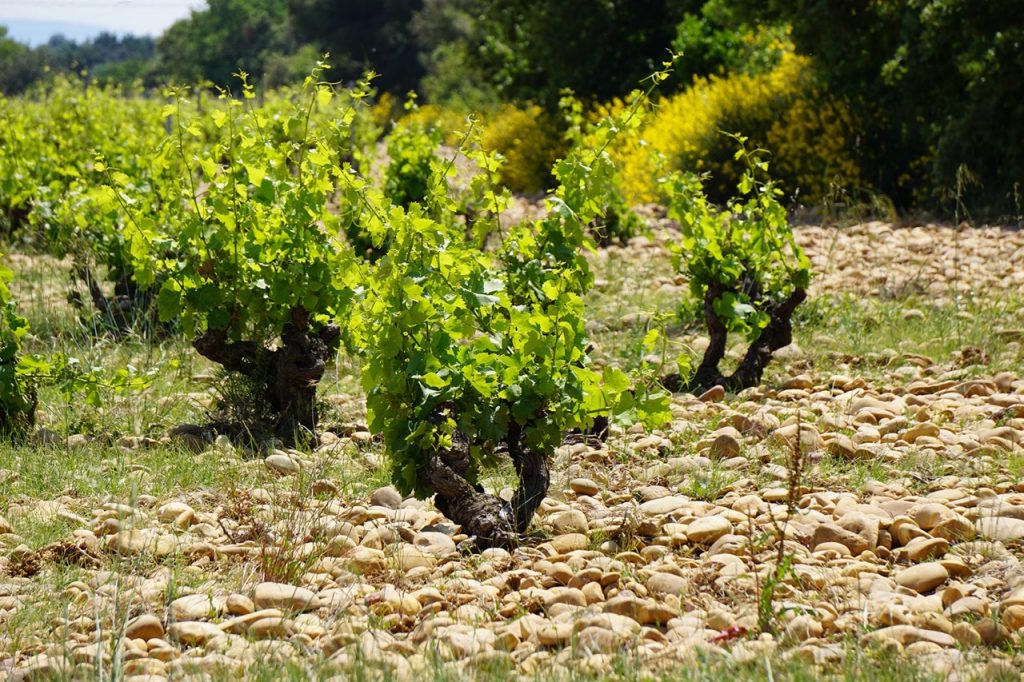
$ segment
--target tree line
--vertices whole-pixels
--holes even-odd
[[[88,69],[93,77],[154,87],[169,82],[238,86],[233,74],[244,70],[265,88],[297,82],[319,55],[329,51],[332,72],[344,81],[355,81],[369,68],[380,74],[374,86],[399,95],[414,89],[429,101],[457,108],[479,109],[501,102],[534,102],[554,113],[566,88],[585,101],[602,102],[625,95],[671,51],[684,53],[664,94],[687,88],[699,76],[757,73],[774,67],[780,51],[789,48],[812,59],[822,94],[843,99],[856,121],[855,144],[867,190],[886,196],[899,208],[942,206],[959,215],[972,209],[1005,218],[1024,215],[1024,149],[1018,142],[1024,133],[1024,0],[977,4],[964,0],[770,0],[564,0],[556,3],[532,0],[209,0],[207,7],[176,23],[157,39],[105,36],[79,44],[57,38],[34,50],[17,44],[0,31],[0,91],[15,94],[53,71]]]
[[[9,36],[7,27],[0,26],[0,93],[10,95],[20,93],[56,73],[87,73],[103,82],[130,83],[137,81],[151,81],[155,76],[152,65],[156,52],[156,42],[152,37],[130,35],[120,36],[105,32],[92,39],[77,42],[58,34],[51,37],[47,43],[33,48],[18,42]]]

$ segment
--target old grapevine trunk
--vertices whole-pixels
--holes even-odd
[[[728,332],[726,326],[714,309],[714,302],[724,293],[720,287],[710,286],[705,294],[703,309],[705,321],[709,335],[709,344],[692,379],[686,381],[678,374],[669,375],[662,380],[666,388],[675,391],[704,391],[714,386],[721,386],[730,391],[737,391],[758,385],[775,351],[792,343],[792,316],[795,310],[806,298],[806,290],[798,288],[785,300],[768,306],[769,322],[760,332],[756,339],[750,343],[743,359],[735,371],[727,376],[720,371],[719,366],[726,353]]]
[[[325,372],[327,362],[333,354],[333,343],[341,333],[337,325],[329,325],[318,332],[310,331],[308,314],[303,309],[296,309],[281,332],[281,345],[272,351],[253,341],[228,341],[226,330],[211,329],[195,339],[193,345],[200,354],[230,371],[238,372],[248,377],[263,389],[263,397],[275,416],[275,423],[270,426],[275,434],[287,443],[292,443],[300,432],[315,438],[317,420],[316,403],[316,389]]]
[[[519,477],[519,485],[511,504],[496,496],[487,493],[479,486],[472,485],[466,478],[471,462],[468,443],[458,438],[451,449],[433,457],[428,466],[428,478],[435,491],[435,505],[448,518],[461,525],[465,533],[474,538],[478,548],[499,547],[509,549],[518,546],[520,535],[527,530],[535,512],[546,494],[550,481],[547,453],[538,452],[525,445],[521,426],[513,424],[506,440],[507,449]]]
[[[24,410],[8,412],[0,402],[0,437],[14,433],[22,433],[35,425],[35,416],[38,400],[35,389],[26,387],[27,393],[24,397],[26,402]],[[17,363],[17,359],[13,358],[4,362],[12,364]]]
[[[760,384],[765,368],[771,360],[774,352],[792,343],[792,316],[797,306],[806,299],[806,290],[797,288],[787,299],[769,308],[770,321],[754,341],[750,344],[743,360],[729,379],[729,383],[726,388],[737,390]]]
[[[113,296],[106,296],[91,269],[85,265],[78,265],[75,273],[78,279],[85,283],[96,311],[121,334],[128,334],[137,323],[143,322],[150,331],[158,326],[158,319],[153,288],[142,288],[129,276],[124,276],[116,281]]]

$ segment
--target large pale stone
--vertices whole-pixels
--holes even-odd
[[[1021,630],[1024,629],[1024,605],[1014,604],[1002,610],[1001,619],[1002,624],[1011,631]]]
[[[734,436],[730,434],[721,434],[715,438],[708,451],[708,456],[714,460],[723,460],[738,456],[741,450],[741,442]]]
[[[813,534],[811,543],[814,548],[827,543],[836,543],[847,547],[853,555],[857,555],[869,549],[873,549],[865,538],[858,534],[833,523],[824,523],[816,527]]]
[[[215,639],[226,637],[225,633],[216,625],[207,622],[185,621],[171,624],[167,630],[168,637],[172,640],[185,645],[204,645]]]
[[[437,565],[438,561],[437,557],[412,546],[404,545],[399,548],[393,555],[397,561],[401,570],[407,572],[416,568],[423,568],[432,569]]]
[[[146,640],[163,638],[165,633],[164,628],[159,618],[151,614],[145,614],[137,617],[128,622],[125,631],[125,636],[130,639],[139,639]]]
[[[685,578],[669,573],[659,572],[652,575],[648,580],[646,584],[648,591],[653,595],[681,595],[688,589],[689,583]]]
[[[545,646],[558,646],[566,644],[571,640],[573,633],[573,624],[566,622],[550,623],[540,627],[537,631],[537,637],[541,644]]]
[[[907,560],[914,564],[932,558],[940,557],[949,550],[950,544],[948,541],[942,538],[915,538],[901,550],[905,555]]]
[[[686,535],[689,541],[705,544],[709,544],[721,537],[732,532],[733,526],[729,520],[721,516],[706,516],[692,522],[686,529]]]
[[[574,551],[586,549],[589,545],[588,537],[581,533],[568,533],[557,536],[550,541],[552,548],[560,554],[565,554]]]
[[[654,516],[657,516],[671,513],[689,505],[690,501],[686,498],[674,496],[667,496],[649,500],[640,505],[640,509],[643,513]]]
[[[921,422],[909,428],[900,435],[900,439],[908,443],[913,443],[923,437],[929,437],[934,438],[938,436],[940,431],[939,427],[930,422]]]
[[[240,634],[245,633],[252,624],[262,619],[271,618],[279,618],[284,615],[282,611],[278,609],[264,609],[226,620],[218,625],[225,632],[233,634]]]
[[[264,461],[266,466],[275,473],[284,476],[291,475],[297,473],[301,470],[301,462],[297,459],[282,453],[267,456]]]
[[[400,493],[392,485],[377,489],[373,492],[370,499],[371,504],[392,509],[396,509],[402,504],[403,499]]]
[[[595,496],[600,492],[600,488],[598,484],[591,479],[587,478],[574,478],[569,484],[572,491],[579,495]]]
[[[824,442],[816,427],[811,424],[804,423],[800,425],[799,440],[800,449],[805,453],[819,451],[824,449]],[[772,439],[780,445],[790,448],[797,444],[797,423],[778,428],[773,432]]]
[[[456,553],[456,545],[449,535],[439,532],[420,532],[415,535],[413,539],[413,543],[416,548],[423,552],[439,558],[441,558]]]
[[[868,634],[869,639],[895,641],[903,645],[908,645],[917,642],[928,642],[943,647],[955,647],[958,641],[951,636],[939,631],[925,629],[909,625],[892,625]]]
[[[1024,539],[1024,520],[1006,517],[986,516],[975,521],[975,528],[981,536],[987,539],[1005,542],[1012,542]]]
[[[106,537],[104,541],[108,549],[122,555],[139,555],[148,553],[153,551],[158,537],[156,531],[151,529],[140,529],[136,530],[122,530]]]
[[[880,526],[878,517],[868,515],[857,511],[850,511],[841,517],[837,523],[837,525],[862,537],[867,545],[867,549],[873,550],[878,544]]]
[[[963,516],[955,513],[951,518],[945,519],[931,529],[930,532],[933,536],[942,538],[950,542],[958,542],[972,540],[977,534],[977,529],[968,519]]]
[[[305,588],[279,583],[266,582],[256,585],[253,594],[253,602],[257,609],[280,609],[284,611],[302,611],[310,608],[315,597],[313,592]]]
[[[217,615],[223,610],[224,600],[205,594],[194,594],[181,597],[171,602],[168,608],[170,619],[174,621],[194,621]]]
[[[902,586],[920,593],[928,592],[945,583],[949,576],[947,569],[942,564],[935,562],[929,562],[916,565],[902,570],[895,575],[895,581]]]
[[[383,551],[365,547],[359,547],[350,555],[350,565],[353,570],[361,574],[369,574],[378,572],[384,570],[387,564],[387,560]]]
[[[937,503],[928,503],[915,507],[910,512],[910,517],[917,523],[919,527],[927,531],[930,531],[944,521],[955,517],[955,512],[944,505]]]
[[[557,513],[551,517],[550,523],[552,528],[555,532],[560,534],[567,533],[579,533],[584,534],[588,532],[589,526],[586,517],[582,511],[574,509]]]

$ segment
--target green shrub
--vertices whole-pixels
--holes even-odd
[[[737,73],[754,74],[763,73],[775,67],[789,46],[786,27],[778,24],[762,24],[751,27],[736,23],[730,16],[717,16],[720,3],[704,3],[700,13],[687,13],[676,26],[676,37],[672,45],[673,50],[681,56],[676,67],[676,72],[685,85],[689,85],[695,77],[704,77],[716,74],[733,74]]]
[[[342,183],[341,225],[348,239],[358,254],[373,260],[379,258],[387,247],[380,240],[383,235],[377,234],[377,241],[371,233],[371,225],[379,221],[363,194],[381,192],[381,201],[406,208],[415,203],[423,205],[431,195],[434,185],[440,181],[435,168],[436,160],[443,136],[442,130],[432,118],[432,111],[422,115],[411,93],[404,106],[407,115],[394,123],[391,131],[383,140],[387,153],[386,163],[380,172],[383,181],[380,187],[356,187],[351,184]],[[368,172],[372,167],[372,151],[359,153],[360,162],[354,164],[354,170]],[[373,111],[374,116],[383,115],[391,98],[386,96],[381,107]]]
[[[392,203],[405,207],[414,202],[422,203],[427,197],[433,177],[431,166],[442,137],[440,130],[414,121],[399,124],[385,139],[388,157],[388,163],[384,171],[384,192]]]
[[[964,204],[994,217],[1020,212],[1020,187],[1024,179],[1024,58],[1024,26],[1021,2],[972,2],[968,0],[915,1],[897,0],[850,1],[812,0],[797,3],[778,0],[723,0],[737,21],[789,22],[792,38],[799,52],[813,57],[816,71],[828,85],[829,90],[849,102],[861,128],[864,176],[900,207],[945,208],[948,216]],[[964,166],[978,182],[963,192]]]
[[[399,120],[398,125],[411,124],[419,124],[442,132],[443,143],[447,145],[457,144],[459,137],[459,131],[464,129],[467,114],[458,109],[454,109],[434,104],[425,104],[406,112]]]
[[[515,193],[536,194],[549,188],[552,181],[551,169],[555,161],[566,153],[568,144],[552,117],[539,106],[506,104],[496,108],[486,108],[479,114],[478,143],[486,150],[500,154],[503,158],[500,173],[500,184]],[[401,121],[400,126],[425,126],[430,130],[443,131],[442,140],[446,145],[455,146],[466,128],[466,113],[436,105],[429,104],[410,111]]]
[[[603,206],[599,217],[589,227],[591,235],[598,244],[604,246],[624,243],[644,229],[644,222],[631,208],[622,190],[620,175],[616,169],[614,177],[603,197]],[[596,107],[588,116],[584,114],[584,104],[569,93],[565,93],[560,103],[566,126],[564,138],[568,144],[578,147],[592,146],[601,142],[601,126],[603,122],[621,117],[628,107],[622,100],[617,100],[609,107]],[[623,120],[628,122],[628,129],[618,131],[616,139],[634,139],[647,113],[646,109],[635,108],[634,115]]]

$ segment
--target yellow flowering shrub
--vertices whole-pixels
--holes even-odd
[[[632,203],[657,200],[658,177],[675,169],[712,174],[705,188],[716,202],[728,198],[745,170],[735,160],[736,142],[724,133],[740,133],[772,153],[772,172],[789,195],[798,191],[802,201],[815,201],[827,196],[832,181],[847,186],[859,184],[859,170],[851,149],[853,123],[847,108],[838,100],[828,97],[813,79],[809,59],[787,51],[774,69],[758,75],[737,74],[696,79],[689,89],[663,101],[639,136],[626,136],[611,150],[619,165],[623,191]]]
[[[500,171],[502,184],[515,193],[535,193],[544,191],[548,186],[553,163],[564,154],[567,146],[550,115],[537,105],[516,106],[508,104],[497,108],[475,114],[480,143],[485,150],[500,153],[505,159]],[[443,144],[453,146],[459,144],[468,126],[466,113],[433,104],[415,107],[400,119],[398,126],[418,125],[443,132]]]
[[[764,146],[774,153],[772,171],[789,191],[799,190],[802,201],[820,201],[829,195],[832,184],[849,189],[861,186],[860,168],[854,157],[853,143],[855,124],[850,111],[841,100],[829,97],[818,99],[802,95],[795,98],[782,119],[776,121],[767,132]]]
[[[388,92],[383,92],[373,101],[370,112],[370,116],[373,123],[378,127],[383,128],[399,117],[402,110],[401,104],[394,95]]]
[[[417,107],[401,118],[402,124],[418,124],[425,127],[442,131],[444,145],[454,145],[458,143],[467,127],[467,113],[462,113],[434,104],[429,104]]]
[[[506,159],[500,170],[503,184],[511,191],[519,193],[534,193],[542,191],[548,186],[553,163],[565,153],[565,145],[555,125],[542,108],[536,105],[521,107],[506,105],[491,113],[482,115],[483,130],[481,136],[481,143],[486,150],[500,153]]]

